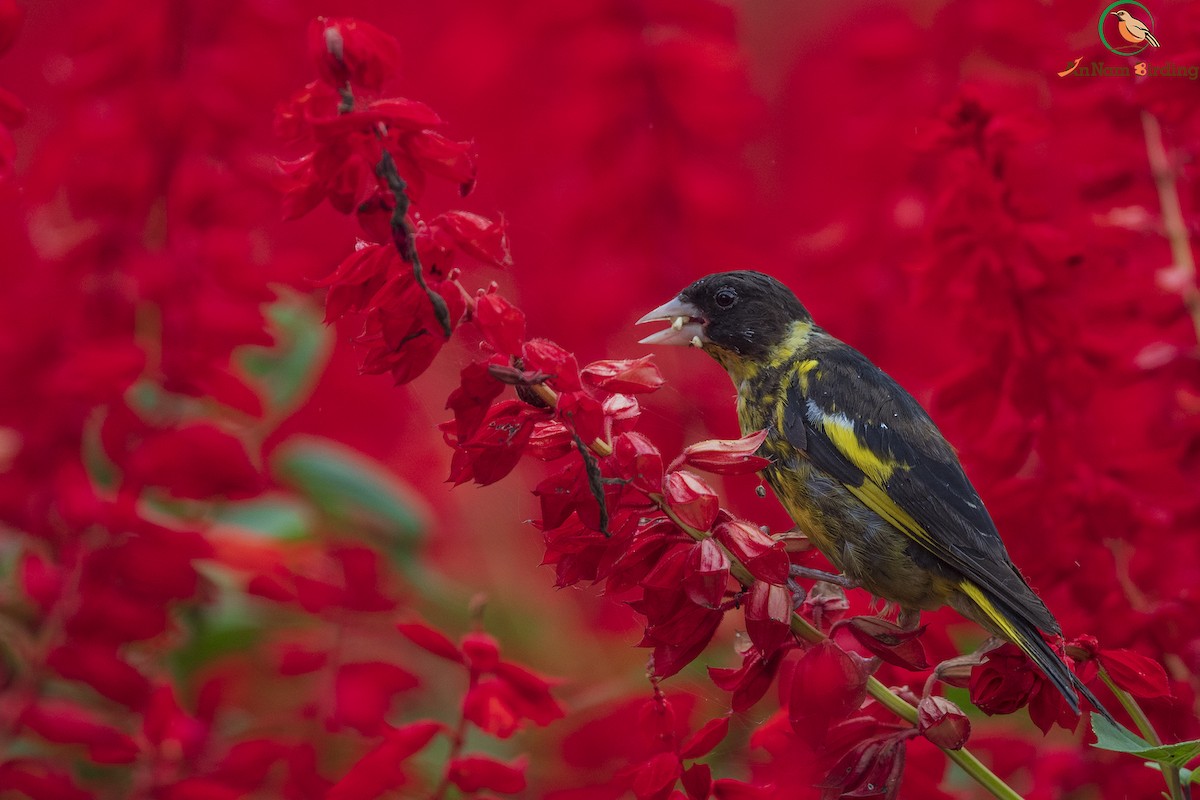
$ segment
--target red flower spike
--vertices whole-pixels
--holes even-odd
[[[445,659],[459,663],[463,663],[463,655],[456,645],[447,637],[439,631],[421,622],[403,622],[396,625],[399,632],[414,644],[431,653]]]
[[[969,738],[971,730],[970,721],[959,707],[944,697],[929,696],[922,698],[918,706],[918,731],[936,745],[945,749],[957,750],[962,748]]]
[[[830,726],[843,720],[860,707],[866,698],[866,684],[868,676],[861,663],[831,641],[823,640],[809,648],[798,662],[792,680],[788,707],[789,719],[794,731],[803,737],[813,740],[823,736]]]
[[[575,355],[551,341],[540,339],[533,339],[524,343],[521,353],[525,369],[529,371],[539,371],[553,376],[548,383],[558,392],[575,392],[581,389],[578,364]]]
[[[785,585],[789,576],[789,560],[783,544],[774,540],[755,526],[741,520],[728,520],[716,525],[713,535],[738,560],[743,563],[756,579],[779,585]]]
[[[665,800],[674,788],[682,772],[678,756],[672,752],[664,752],[653,756],[636,771],[631,788],[637,800]]]
[[[717,474],[749,474],[762,469],[770,464],[770,460],[754,455],[766,437],[766,431],[760,431],[741,439],[735,440],[708,440],[696,443],[685,448],[680,458],[685,465]]]
[[[379,89],[385,80],[394,75],[399,63],[399,44],[394,37],[367,23],[353,18],[329,18],[321,17],[310,23],[308,35],[309,55],[322,78],[335,89],[342,89],[347,82],[369,89]]]
[[[467,793],[489,790],[505,794],[514,794],[525,790],[526,785],[525,771],[528,764],[524,756],[508,764],[485,756],[469,755],[452,760],[448,766],[448,779],[460,790]]]
[[[517,355],[521,352],[525,337],[526,322],[524,313],[498,294],[490,293],[476,298],[475,320],[485,339],[497,352],[509,355]]]
[[[792,612],[792,594],[787,587],[757,580],[749,590],[749,594],[745,602],[744,615],[747,632],[754,645],[765,654],[772,654],[791,636],[790,623]]]
[[[707,764],[700,763],[693,765],[682,772],[681,781],[689,800],[707,800],[710,794],[713,785],[711,769]]]
[[[578,435],[585,445],[589,445],[598,439],[607,441],[608,423],[601,403],[594,398],[580,391],[570,391],[560,395],[557,410],[559,418]]]
[[[925,629],[924,625],[914,630],[906,630],[887,620],[873,616],[858,616],[837,623],[833,629],[836,639],[836,633],[844,631],[852,636],[854,640],[873,655],[877,656],[887,663],[914,671],[922,670],[929,667],[924,648],[919,639]]]
[[[719,508],[719,498],[713,489],[696,474],[683,470],[667,473],[664,485],[664,494],[671,509],[685,525],[699,531],[706,531],[711,528],[716,519]]]
[[[614,448],[617,462],[620,466],[621,476],[630,482],[631,487],[648,494],[657,494],[662,492],[663,475],[663,459],[659,450],[642,434],[635,432],[629,432],[616,437]]]
[[[714,609],[721,606],[729,579],[730,561],[725,551],[712,538],[706,538],[691,547],[687,557],[683,580],[683,587],[689,599],[698,605]]]
[[[702,728],[692,735],[681,745],[679,753],[681,759],[692,759],[701,758],[707,755],[724,740],[728,733],[730,722],[730,717],[726,716],[708,721]]]
[[[1170,696],[1170,688],[1165,670],[1159,663],[1131,650],[1105,650],[1100,651],[1097,658],[1117,686],[1136,697],[1143,698]]]
[[[421,721],[388,731],[383,742],[357,761],[348,771],[326,794],[327,800],[372,800],[404,783],[403,761],[420,751],[439,733],[446,729],[438,722]]]
[[[499,646],[494,637],[482,632],[473,632],[465,635],[461,643],[461,650],[465,657],[467,666],[475,673],[493,672],[499,664]]]
[[[583,368],[582,373],[583,382],[588,385],[606,391],[625,394],[649,393],[656,390],[665,382],[658,368],[653,362],[652,356],[648,355],[638,359],[628,360],[608,360],[592,362]]]

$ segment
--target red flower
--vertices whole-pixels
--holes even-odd
[[[383,83],[395,73],[399,60],[399,45],[394,37],[363,21],[351,18],[329,18],[321,17],[309,24],[309,55],[323,79],[339,90],[349,82],[369,89],[379,89]]]
[[[383,729],[396,693],[413,689],[419,685],[417,677],[393,664],[375,661],[343,664],[339,667],[336,675],[334,689],[335,706],[331,721],[354,729],[367,736],[373,736]]]
[[[403,768],[403,762],[427,746],[434,736],[444,731],[444,726],[437,722],[422,721],[387,731],[383,742],[360,758],[335,785],[330,788],[326,797],[330,800],[373,800],[387,791],[401,786],[407,780]]]
[[[507,794],[513,794],[523,791],[526,787],[525,771],[527,764],[523,757],[507,764],[485,756],[472,755],[457,758],[450,762],[448,772],[450,781],[463,792],[471,793],[483,790],[489,790]]]
[[[798,662],[792,676],[788,704],[789,718],[794,730],[803,737],[814,740],[823,736],[829,727],[843,720],[862,705],[866,697],[867,673],[861,661],[827,639],[809,647]]]

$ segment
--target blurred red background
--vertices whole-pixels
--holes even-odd
[[[466,680],[394,634],[394,621],[418,615],[456,639],[478,620],[520,664],[554,677],[565,718],[500,741],[479,735],[470,744],[504,759],[529,754],[527,796],[618,797],[613,772],[641,763],[656,746],[628,733],[649,691],[637,615],[591,588],[553,589],[529,490],[545,472],[527,462],[495,486],[450,488],[443,405],[478,346],[456,339],[422,377],[397,389],[387,376],[359,376],[351,324],[324,328],[314,284],[354,250],[355,224],[324,205],[300,221],[282,221],[278,159],[297,157],[271,130],[275,107],[314,77],[304,31],[325,6],[291,0],[137,3],[32,3],[0,68],[0,85],[29,107],[1,97],[9,174],[0,191],[4,289],[0,302],[0,650],[0,797],[320,797],[391,726],[426,717],[453,724]],[[867,354],[932,410],[994,515],[1014,559],[1072,637],[1086,633],[1162,662],[1174,695],[1145,702],[1164,739],[1196,739],[1200,635],[1198,574],[1200,413],[1195,274],[1187,265],[1196,226],[1199,81],[1186,77],[1058,77],[1073,61],[1133,64],[1103,50],[1092,3],[724,4],[699,0],[358,2],[337,7],[399,38],[400,74],[387,88],[435,108],[452,138],[475,140],[479,188],[467,199],[432,181],[421,206],[462,208],[508,221],[513,268],[468,267],[462,282],[473,289],[493,281],[526,312],[530,335],[550,337],[586,361],[643,356],[632,322],[704,273],[732,268],[762,269],[792,286],[820,324]],[[1040,732],[1021,714],[989,721],[972,709],[972,747],[1027,797],[1150,796],[1162,779],[1139,762],[1086,748],[1084,730]],[[715,363],[694,352],[656,354],[668,384],[646,400],[641,428],[669,455],[696,439],[737,436],[732,388]],[[734,716],[730,737],[710,759],[714,774],[789,787],[783,796],[820,796],[821,769],[765,725],[779,704],[770,700]],[[703,668],[737,666],[732,618],[703,656],[664,686],[688,731],[729,707]],[[1150,62],[1200,65],[1200,6],[1164,2],[1152,8],[1161,50]],[[912,741],[904,797],[973,792],[926,741]],[[791,524],[751,476],[721,481],[729,508],[776,531]],[[931,616],[925,647],[938,658],[969,650],[983,633],[946,610]],[[1183,221],[1171,229],[1147,154],[1147,140],[1166,146],[1159,183],[1177,188]],[[446,748],[424,754],[409,775],[412,797],[435,791]],[[340,599],[306,602],[276,566]],[[921,686],[925,676],[885,667],[885,683]],[[231,747],[268,741],[239,763]],[[338,681],[370,693],[357,706]]]

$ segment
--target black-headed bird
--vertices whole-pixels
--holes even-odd
[[[1059,624],[1015,567],[986,508],[967,477],[955,453],[926,412],[910,394],[862,354],[820,328],[790,289],[772,277],[751,270],[708,275],[684,289],[676,298],[645,315],[638,323],[663,320],[671,326],[642,340],[646,344],[696,345],[725,367],[738,391],[737,410],[742,433],[769,431],[760,453],[772,459],[762,474],[799,528],[843,575],[843,585],[859,586],[900,607],[900,624],[915,628],[921,611],[949,605],[993,633],[1019,646],[1079,713],[1077,687],[1099,711],[1104,709],[1040,635],[1062,636]],[[811,569],[808,577],[827,577]]]

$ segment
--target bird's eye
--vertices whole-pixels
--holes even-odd
[[[731,308],[735,303],[737,299],[737,295],[736,290],[726,287],[719,290],[715,296],[715,300],[718,306],[723,309]]]

